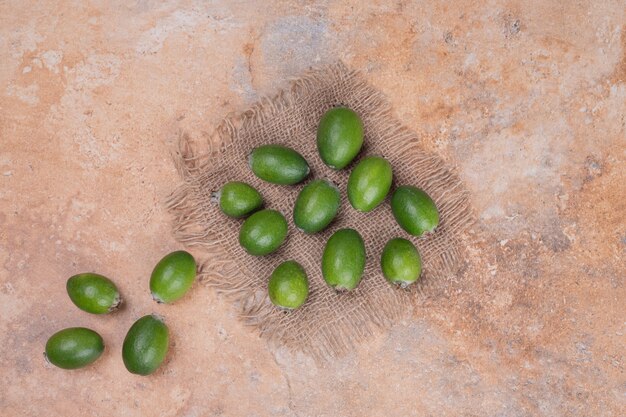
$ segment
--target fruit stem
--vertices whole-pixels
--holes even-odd
[[[114,300],[114,301],[110,308],[109,306],[108,313],[113,312],[119,309],[120,306],[123,301],[122,297],[118,294]]]

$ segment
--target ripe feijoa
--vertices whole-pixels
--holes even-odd
[[[324,163],[331,168],[339,170],[345,167],[354,159],[361,149],[363,142],[363,124],[358,115],[353,110],[343,107],[338,107],[327,111],[320,120],[317,133],[317,145],[320,156]]]
[[[179,299],[191,288],[196,276],[196,262],[192,255],[185,251],[176,251],[167,255],[158,262],[151,275],[150,284],[150,289],[154,300],[161,303],[170,303]]]
[[[382,202],[388,193],[392,183],[392,169],[390,163],[382,157],[376,156],[370,156],[360,161],[350,174],[347,187],[347,192],[348,198],[352,206],[357,210],[363,212],[368,212],[372,210]]]
[[[362,277],[364,270],[366,258],[366,252],[363,240],[359,233],[353,229],[339,229],[329,239],[322,254],[322,274],[327,284],[339,291],[346,290],[351,290],[357,287]]]
[[[249,164],[251,169],[256,176],[268,182],[277,184],[290,185],[298,183],[308,176],[310,169],[308,163],[299,153],[292,149],[281,145],[264,145],[254,149],[249,156]]]
[[[405,287],[414,282],[419,278],[421,271],[421,259],[418,251],[411,241],[400,238],[396,238],[390,240],[384,247],[381,258],[381,267],[384,277],[391,283]]]
[[[439,223],[439,214],[436,206],[434,202],[426,192],[413,186],[401,186],[396,189],[391,198],[391,205],[393,214],[398,224],[408,233],[415,236],[420,236],[426,233],[433,232]]]
[[[215,195],[219,203],[222,212],[227,215],[234,218],[241,218],[259,209],[263,204],[263,200],[261,195],[255,188],[244,182],[233,181],[225,184],[222,187]]]
[[[66,284],[66,289],[70,298],[75,305],[82,310],[94,314],[104,314],[116,310],[121,303],[121,298],[118,290],[115,284],[107,278],[101,275],[94,273],[80,273],[69,278]]]
[[[295,309],[301,306],[307,299],[309,289],[307,276],[305,271],[301,265],[295,261],[291,260],[282,263],[274,270],[269,280],[268,287],[268,291],[271,302],[278,307],[286,309]]]
[[[269,254],[277,250],[285,240],[288,232],[288,227],[287,222],[282,214],[276,210],[264,209],[253,214],[245,220],[240,230],[239,237],[239,244],[249,253],[256,256],[261,256]]]
[[[46,344],[45,351],[45,355],[48,361],[59,368],[66,369],[75,369],[84,367],[94,362],[100,357],[104,350],[104,345],[102,337],[94,331],[83,327],[73,327],[64,329],[56,333],[49,338]]]
[[[340,205],[340,193],[336,186],[328,180],[314,180],[305,186],[299,194],[295,202],[293,216],[294,222],[297,227],[306,233],[316,233],[326,228],[336,216]]]
[[[141,375],[148,375],[152,373],[159,367],[166,357],[169,345],[169,334],[168,329],[161,318],[154,315],[147,315],[137,320],[130,328],[124,340],[122,350],[122,355],[125,366],[129,372]]]

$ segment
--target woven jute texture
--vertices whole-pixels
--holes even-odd
[[[411,310],[413,304],[434,285],[450,282],[462,264],[461,238],[472,219],[468,196],[459,179],[440,158],[421,149],[418,137],[393,116],[388,101],[357,72],[349,70],[341,62],[308,72],[272,98],[262,100],[243,113],[224,119],[213,134],[206,136],[183,133],[175,157],[183,181],[165,203],[174,217],[173,226],[176,238],[199,254],[200,276],[202,281],[229,296],[243,321],[257,329],[264,338],[292,349],[302,351],[318,359],[329,359],[345,353],[370,336],[376,329],[387,328]],[[382,155],[393,166],[394,186],[408,184],[422,188],[433,198],[440,211],[441,222],[435,233],[420,239],[411,237],[396,224],[390,208],[389,197],[371,213],[360,213],[352,208],[346,198],[347,179],[355,163],[366,155]],[[250,256],[238,245],[238,234],[243,220],[230,219],[221,213],[211,195],[225,183],[234,180],[247,182],[260,191],[267,207],[281,211],[289,221],[289,235],[282,247],[273,254],[263,257]],[[363,120],[365,136],[363,149],[352,165],[341,171],[334,171],[323,164],[316,149],[316,131],[320,118],[329,109],[340,104],[357,111]],[[355,228],[362,236],[366,244],[367,264],[363,278],[357,289],[348,293],[337,293],[326,285],[321,274],[321,256],[325,243],[334,231],[345,227]],[[292,212],[297,193],[313,178],[327,178],[338,184],[342,195],[342,203],[338,216],[325,231],[311,236],[302,233],[293,225]],[[311,166],[311,176],[301,184],[294,186],[273,185],[256,178],[248,167],[247,158],[253,148],[269,143],[286,145],[300,152]],[[391,286],[381,274],[380,257],[385,243],[395,237],[409,238],[418,248],[424,264],[420,282],[405,290]],[[279,263],[293,258],[305,268],[310,282],[310,297],[300,309],[290,312],[281,311],[271,304],[267,295],[268,278]]]

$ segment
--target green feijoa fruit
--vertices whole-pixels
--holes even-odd
[[[322,254],[322,274],[327,284],[339,291],[351,290],[357,287],[361,279],[365,268],[366,254],[364,243],[362,238],[356,230],[352,229],[339,229],[329,239]]]
[[[100,357],[104,350],[104,345],[102,337],[97,333],[91,329],[80,327],[73,327],[64,329],[52,335],[48,340],[45,347],[45,356],[49,362],[58,367],[64,369],[75,369],[84,367],[94,362]]]
[[[391,205],[393,214],[398,224],[408,233],[415,236],[420,236],[426,233],[433,232],[439,223],[439,214],[436,206],[432,199],[422,190],[412,186],[401,186],[396,189],[391,198]]]
[[[292,149],[281,145],[264,145],[254,149],[249,156],[249,164],[251,169],[256,176],[268,182],[276,184],[289,185],[295,184],[300,182],[306,178],[311,171],[307,162],[299,153]]]
[[[317,145],[320,156],[324,163],[331,168],[339,170],[347,166],[356,156],[359,152],[363,144],[363,124],[358,115],[353,110],[343,107],[338,107],[327,111],[320,120],[317,133]]]
[[[94,314],[104,314],[116,310],[122,302],[118,289],[115,284],[107,278],[101,275],[93,273],[81,273],[73,276],[69,278],[66,284],[66,289],[70,298],[75,305],[82,310]]]
[[[282,214],[276,210],[264,209],[253,214],[245,220],[240,230],[239,237],[239,243],[246,251],[252,255],[259,256],[267,255],[277,250],[285,240],[288,232],[288,227],[287,222]]]
[[[167,255],[158,262],[151,275],[150,284],[150,289],[154,300],[160,303],[170,303],[179,299],[191,288],[196,276],[196,262],[192,255],[185,251],[176,251]]]
[[[263,204],[263,200],[261,194],[253,187],[243,182],[232,181],[225,184],[222,187],[214,196],[217,200],[222,211],[225,215],[235,218],[241,218],[259,209]]]
[[[128,371],[134,374],[144,375],[148,375],[154,372],[161,364],[164,360],[168,351],[169,343],[169,330],[160,317],[153,315],[146,315],[135,322],[129,330],[124,340],[122,350],[123,361]]]
[[[421,271],[421,259],[417,248],[408,240],[400,238],[396,238],[390,240],[384,247],[381,258],[381,267],[384,277],[391,283],[398,284],[403,288],[414,282],[419,278]]]
[[[392,183],[392,169],[390,163],[382,157],[375,156],[371,156],[360,161],[351,173],[348,180],[347,191],[348,198],[352,206],[357,210],[363,212],[369,212],[379,205],[385,198],[388,193]]]
[[[269,280],[268,287],[268,291],[271,302],[278,307],[286,309],[295,309],[299,307],[306,301],[309,290],[307,275],[302,266],[296,261],[291,260],[281,263],[274,271]]]
[[[314,180],[305,186],[299,194],[295,202],[293,215],[294,223],[298,228],[306,233],[316,233],[326,228],[336,216],[340,205],[340,194],[338,189],[334,184],[327,180]]]

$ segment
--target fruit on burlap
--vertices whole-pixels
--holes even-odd
[[[405,185],[397,188],[394,192],[391,199],[391,205],[393,214],[397,222],[405,231],[414,236],[422,236],[423,234],[433,232],[439,223],[439,214],[436,206],[434,202],[427,193],[417,187]]]
[[[339,291],[352,290],[357,287],[362,277],[364,271],[366,258],[366,252],[364,242],[359,233],[353,229],[346,228],[336,231],[329,239],[324,249],[322,257],[322,272],[324,279],[328,285]]]
[[[135,322],[129,330],[124,340],[122,350],[122,356],[124,364],[128,371],[134,374],[143,375],[148,375],[154,372],[163,362],[167,354],[169,346],[169,332],[167,327],[161,318],[154,315],[146,315]]]
[[[72,302],[81,310],[94,314],[103,314],[111,312],[117,309],[121,303],[121,299],[120,294],[116,286],[111,280],[104,276],[94,273],[80,273],[69,278],[66,284],[66,290]]]
[[[214,196],[217,200],[222,212],[228,216],[235,218],[239,218],[244,217],[253,212],[261,208],[263,204],[263,199],[260,193],[253,187],[246,183],[237,181],[232,181],[223,185],[222,187]]]
[[[249,156],[249,165],[254,174],[258,177],[270,183],[285,185],[292,185],[300,182],[306,178],[310,172],[309,166],[306,160],[296,151],[288,147],[277,145],[264,145],[254,149]]]
[[[367,212],[371,211],[379,205],[384,200],[388,193],[392,183],[392,169],[390,163],[382,157],[376,156],[371,156],[365,158],[358,163],[351,173],[348,180],[347,191],[348,198],[352,206],[357,210],[363,212]]]
[[[338,107],[329,110],[323,115],[318,126],[317,135],[317,143],[318,151],[323,162],[331,168],[339,170],[345,167],[354,159],[361,149],[363,142],[363,124],[357,113],[350,109],[345,107]]]
[[[278,307],[291,310],[300,307],[306,300],[308,295],[309,289],[308,281],[306,273],[302,266],[296,261],[290,260],[282,263],[273,271],[268,283],[268,291],[271,302]]]
[[[61,330],[51,336],[48,340],[45,347],[45,355],[48,361],[59,368],[66,369],[76,369],[84,367],[94,362],[100,357],[104,350],[104,343],[102,337],[97,333],[90,329],[82,327],[74,327]]]
[[[418,280],[421,272],[421,259],[417,248],[408,240],[401,238],[390,239],[385,246],[382,252],[381,259],[381,268],[384,276],[390,283],[399,285],[403,288]]]
[[[276,210],[264,209],[253,214],[245,220],[240,230],[239,237],[239,243],[249,254],[257,256],[267,255],[275,251],[280,247],[287,237],[288,229],[287,222],[282,214]]]
[[[183,297],[192,286],[196,276],[196,263],[194,257],[189,253],[185,251],[176,251],[167,255],[160,260],[155,267],[151,275],[150,282],[150,288],[153,299],[160,303],[171,303]]]
[[[306,185],[299,194],[294,205],[293,217],[296,227],[305,232],[311,234],[321,231],[327,227],[336,216],[340,206],[340,194],[338,188],[334,184],[327,180],[315,180]]]

